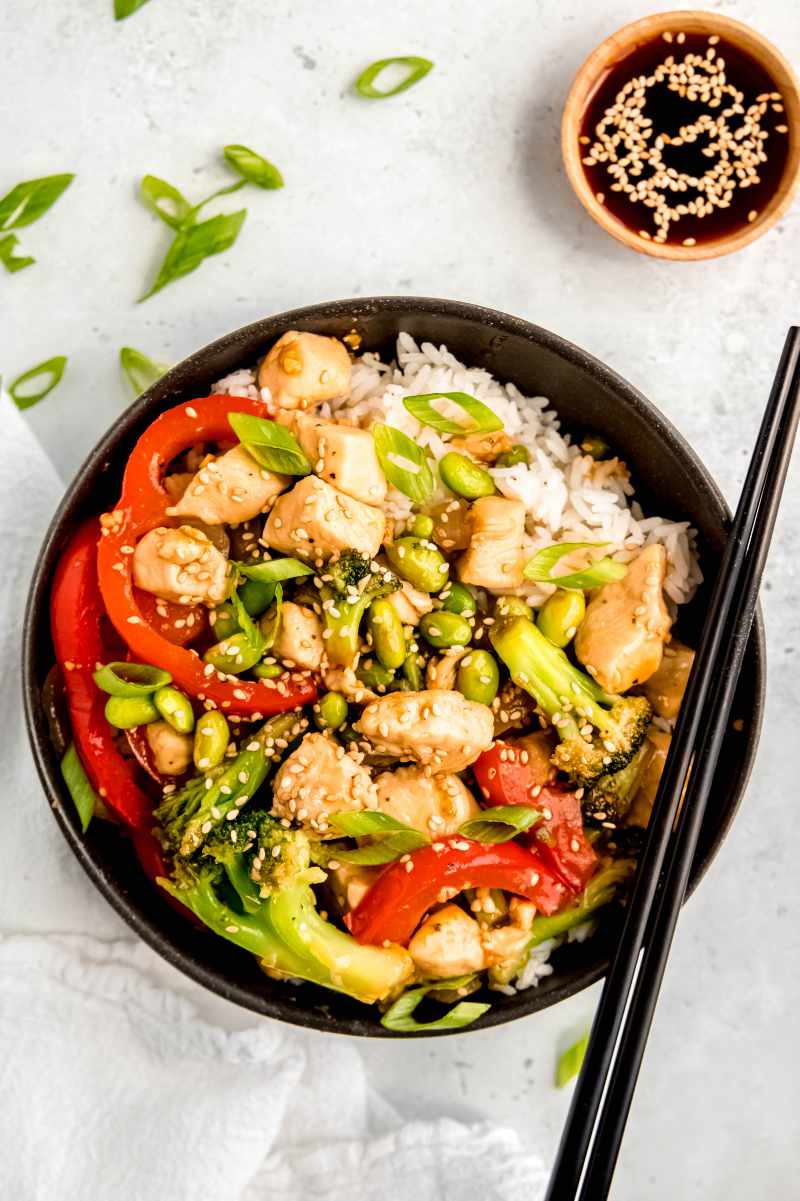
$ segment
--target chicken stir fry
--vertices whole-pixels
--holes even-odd
[[[616,896],[632,867],[626,840],[646,825],[693,660],[693,651],[672,636],[673,615],[664,593],[668,552],[657,543],[603,558],[586,542],[596,559],[578,564],[570,537],[544,549],[552,564],[568,549],[579,575],[532,571],[541,553],[541,526],[526,502],[498,491],[503,471],[529,456],[476,397],[455,431],[437,435],[440,456],[350,404],[351,356],[343,341],[308,332],[287,331],[266,353],[256,372],[258,399],[213,394],[159,417],[171,449],[154,480],[152,443],[133,452],[126,474],[136,493],[100,519],[98,608],[128,645],[126,661],[102,650],[102,621],[94,622],[93,685],[107,693],[103,730],[94,737],[149,814],[156,786],[155,831],[169,874],[162,885],[218,935],[256,954],[265,972],[277,979],[299,978],[388,1007],[408,983],[454,981],[454,989],[512,988],[554,914],[562,934]]]

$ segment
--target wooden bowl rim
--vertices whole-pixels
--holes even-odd
[[[788,209],[800,183],[800,84],[790,62],[766,37],[748,25],[731,17],[702,10],[676,10],[646,16],[624,25],[604,39],[588,56],[576,74],[565,104],[561,126],[562,157],[570,184],[583,207],[607,233],[630,248],[653,257],[674,261],[699,261],[728,254],[747,246],[772,228]],[[658,243],[641,237],[618,220],[599,202],[583,169],[578,136],[587,101],[599,77],[613,58],[623,57],[637,44],[663,32],[687,30],[689,23],[699,24],[712,35],[724,36],[755,58],[776,81],[782,92],[789,140],[789,152],[783,175],[772,197],[752,223],[712,241],[692,246]]]

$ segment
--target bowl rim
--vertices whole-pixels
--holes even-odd
[[[566,173],[574,193],[584,208],[604,231],[629,248],[652,257],[675,262],[700,261],[722,256],[746,247],[771,229],[788,210],[800,185],[800,83],[790,62],[770,40],[750,25],[721,13],[705,10],[683,9],[656,13],[627,23],[611,33],[592,50],[577,71],[566,100],[561,121],[561,150]],[[789,126],[789,152],[783,174],[768,202],[753,222],[713,240],[689,246],[672,243],[659,243],[643,238],[616,218],[597,199],[582,166],[578,137],[584,110],[599,78],[613,59],[631,51],[637,44],[664,32],[677,31],[682,22],[700,24],[711,33],[726,37],[759,61],[774,79],[776,73],[785,80],[778,84],[784,92],[786,122]]]
[[[147,917],[119,891],[67,815],[68,803],[61,777],[48,760],[49,732],[40,710],[36,668],[36,632],[42,621],[49,621],[49,595],[52,579],[47,566],[60,543],[62,526],[73,519],[71,512],[85,476],[102,470],[104,459],[135,429],[149,409],[160,411],[173,381],[193,372],[216,350],[228,348],[240,340],[261,337],[266,342],[298,323],[325,317],[358,318],[380,310],[400,314],[443,314],[480,323],[540,345],[581,369],[592,371],[609,390],[621,395],[665,437],[676,445],[728,521],[732,514],[708,469],[683,436],[644,394],[593,355],[555,333],[522,318],[468,302],[445,299],[389,295],[320,302],[262,318],[218,338],[180,362],[128,406],[87,455],[62,497],[40,546],[27,597],[21,652],[23,703],[26,731],[38,774],[48,805],[71,849],[92,882],[121,917],[162,958],[198,984],[247,1010],[307,1029],[375,1038],[397,1038],[396,1034],[383,1028],[374,1018],[353,1018],[346,1029],[321,1013],[298,1009],[264,997],[257,1005],[250,990],[202,963],[170,940],[155,919]],[[742,770],[725,815],[705,856],[694,862],[687,897],[694,892],[724,842],[744,796],[753,769],[763,721],[766,655],[763,616],[759,605],[751,633],[755,667],[752,712]],[[580,992],[601,978],[608,968],[608,958],[602,958],[592,967],[584,970],[578,981],[570,980],[550,991],[546,1006],[536,1005],[534,988],[518,993],[518,1008],[490,1009],[478,1022],[462,1031],[422,1032],[402,1037],[441,1037],[481,1030],[514,1021]]]

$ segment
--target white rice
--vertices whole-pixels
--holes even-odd
[[[617,462],[596,463],[560,431],[560,420],[545,396],[526,397],[511,383],[500,383],[485,369],[465,366],[446,347],[424,342],[418,345],[408,333],[398,335],[395,360],[386,364],[376,354],[366,353],[354,361],[350,396],[321,407],[320,413],[368,428],[379,420],[402,430],[438,460],[447,452],[449,438],[420,424],[403,406],[403,397],[417,394],[462,391],[481,400],[499,416],[507,433],[530,452],[530,463],[490,470],[500,494],[523,501],[528,512],[527,534],[529,554],[552,543],[585,541],[605,544],[602,552],[624,562],[634,558],[642,547],[658,542],[665,547],[669,565],[664,589],[673,606],[689,602],[703,578],[696,556],[696,531],[687,523],[645,516],[635,499],[625,466]],[[553,970],[548,957],[564,939],[551,939],[534,948],[515,982],[517,990],[532,987]],[[246,369],[229,374],[214,387],[219,393],[270,401],[269,390],[257,388],[254,372]],[[392,517],[404,521],[412,510],[408,497],[391,488],[386,507]],[[517,590],[535,606],[541,605],[556,585],[532,583]],[[569,933],[570,941],[589,936],[595,927],[591,922]],[[512,985],[500,991],[515,992]]]

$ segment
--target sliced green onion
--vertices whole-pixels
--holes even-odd
[[[143,177],[140,184],[140,196],[146,207],[168,225],[177,230],[181,228],[192,213],[192,206],[179,190],[164,180],[149,174]]]
[[[396,1000],[380,1021],[386,1029],[401,1033],[455,1029],[464,1027],[475,1021],[492,1007],[486,1003],[462,1001],[458,1003],[440,1018],[429,1022],[420,1023],[414,1020],[413,1014],[420,1002],[431,992],[446,991],[454,991],[467,986],[473,982],[475,975],[468,975],[446,980],[437,981],[405,992]]]
[[[371,835],[391,833],[400,831],[405,832],[420,833],[411,826],[383,812],[374,810],[366,810],[355,812],[344,811],[328,815],[328,822],[336,829],[342,833],[351,837],[359,837]]]
[[[372,429],[377,456],[382,470],[388,481],[413,501],[421,503],[429,499],[434,490],[434,478],[425,452],[409,437],[397,428],[378,422]]]
[[[366,865],[375,865],[391,862],[406,854],[429,844],[430,840],[426,835],[394,817],[379,811],[363,811],[355,813],[343,812],[330,815],[328,821],[339,831],[351,837],[373,837],[376,841],[369,845],[352,850],[337,851],[335,858],[345,862]]]
[[[270,649],[273,645],[278,633],[281,617],[283,597],[283,590],[281,584],[277,583],[275,586],[274,603],[274,613],[270,619],[267,630],[262,633],[259,627],[259,632],[263,640],[265,651]]]
[[[197,224],[188,225],[179,229],[164,259],[154,282],[148,291],[139,298],[140,302],[151,297],[173,281],[196,270],[206,258],[221,253],[234,244],[244,222],[247,210],[243,209],[233,213],[217,215]]]
[[[421,394],[404,398],[403,403],[408,412],[423,424],[441,433],[466,435],[478,432],[491,432],[503,430],[503,424],[499,417],[487,406],[477,399],[463,392],[458,391]],[[465,412],[471,420],[471,424],[466,425],[443,416],[434,406],[432,402],[437,399],[444,399],[455,404]]]
[[[434,65],[432,61],[419,56],[397,56],[376,61],[366,68],[355,81],[354,90],[364,98],[375,99],[387,98],[407,90],[427,75]],[[375,87],[375,81],[385,69],[395,65],[408,67],[408,74],[397,84],[386,91]]]
[[[564,575],[553,575],[552,570],[564,556],[576,550],[606,546],[607,542],[571,542],[556,544],[543,548],[524,566],[524,577],[529,580],[554,584],[561,588],[572,589],[589,589],[599,587],[604,584],[622,579],[627,573],[626,566],[606,556],[582,570]]]
[[[60,197],[74,178],[74,174],[58,174],[19,183],[0,200],[0,231],[17,228],[31,224],[41,218],[44,214]]]
[[[276,166],[252,150],[242,145],[231,144],[223,147],[223,155],[228,164],[246,181],[262,188],[270,190],[278,189],[284,186],[284,179]]]
[[[124,374],[131,385],[136,396],[141,395],[169,369],[169,364],[153,360],[143,353],[131,347],[123,347],[120,351],[120,365]]]
[[[234,432],[251,456],[262,466],[269,470],[288,475],[301,476],[310,474],[311,464],[295,438],[287,429],[276,422],[247,414],[232,412],[227,417]]]
[[[145,4],[149,0],[114,0],[114,16],[117,21],[124,19],[132,15]]]
[[[580,1072],[589,1040],[588,1030],[581,1038],[560,1055],[557,1061],[555,1073],[555,1085],[559,1088],[563,1087]]]
[[[85,833],[94,814],[98,798],[90,782],[77,753],[74,743],[71,742],[61,762],[61,773],[74,804],[79,817],[82,831]]]
[[[313,574],[313,568],[299,560],[289,557],[254,563],[235,562],[235,566],[240,573],[247,578],[265,583],[269,583],[307,576]]]
[[[230,599],[239,629],[243,635],[248,645],[254,652],[258,651],[260,656],[267,648],[267,643],[261,629],[253,621],[237,591],[233,591]]]
[[[46,397],[60,382],[68,361],[66,356],[56,356],[43,362],[23,373],[13,381],[9,388],[9,392],[18,409],[23,410],[28,409]],[[44,386],[32,391],[24,386],[33,384],[41,379],[47,380]]]
[[[113,696],[129,697],[147,695],[172,682],[171,673],[151,665],[120,661],[114,661],[103,666],[93,673],[93,679],[100,689]]]
[[[15,255],[15,248],[19,243],[18,238],[12,232],[0,237],[0,261],[9,273],[15,273],[34,263],[35,259],[30,256]]]
[[[458,833],[474,841],[489,844],[503,843],[510,840],[542,820],[543,815],[541,811],[526,805],[505,805],[483,810],[481,814],[465,821],[459,828]]]

